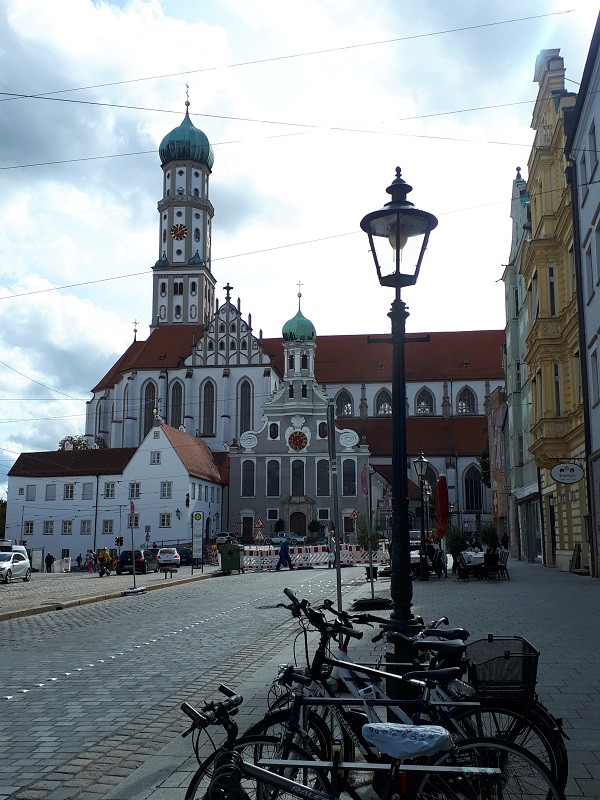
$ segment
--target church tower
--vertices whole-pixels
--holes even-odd
[[[160,217],[159,232],[159,258],[153,268],[153,300],[151,330],[164,325],[189,325],[206,324],[214,309],[215,281],[210,268],[211,227],[214,210],[209,198],[209,178],[214,161],[213,150],[205,134],[194,126],[189,116],[189,101],[186,100],[186,113],[181,124],[164,137],[158,150],[163,171],[163,197],[157,205]]]

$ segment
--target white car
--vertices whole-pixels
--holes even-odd
[[[29,558],[24,555],[20,552],[0,552],[0,580],[8,583],[14,578],[20,578],[27,583],[31,578],[31,568]]]
[[[286,539],[291,546],[299,545],[305,545],[307,536],[305,536],[288,531],[282,531],[275,533],[269,537],[272,544],[279,545]]]
[[[157,557],[160,567],[170,566],[175,567],[180,567],[180,555],[175,547],[166,547],[158,549]]]

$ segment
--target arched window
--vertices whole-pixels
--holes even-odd
[[[470,466],[466,471],[464,475],[464,510],[467,512],[481,512],[483,509],[483,486],[479,470],[474,466]]]
[[[308,369],[308,355],[304,352],[301,356],[301,369]]]
[[[177,319],[181,318],[182,312],[182,310],[181,305],[177,304],[179,305],[175,305],[174,311],[174,315],[176,319]]]
[[[327,423],[325,422],[320,422],[318,428],[318,434],[319,438],[323,438],[321,439],[327,438],[328,434]]]
[[[303,383],[301,389],[301,394],[302,398],[307,398],[308,396],[308,388],[306,383]]]
[[[250,383],[247,379],[240,384],[239,395],[239,433],[240,435],[251,428],[252,412],[252,391]]]
[[[145,387],[143,395],[143,402],[142,404],[143,410],[142,420],[143,424],[142,435],[144,438],[154,425],[154,411],[156,407],[156,386],[152,383],[148,383]]]
[[[392,400],[390,392],[384,389],[377,394],[375,405],[375,412],[377,417],[387,417],[392,415]]]
[[[202,423],[201,428],[203,436],[215,436],[215,386],[211,381],[207,381],[203,387],[201,400],[202,406]]]
[[[166,295],[167,289],[167,285],[164,281],[160,283],[160,293],[161,297],[167,296]]]
[[[183,415],[183,391],[181,383],[177,381],[171,386],[170,409],[170,423],[173,428],[178,428],[182,425]]]
[[[166,317],[166,306],[164,305],[160,305],[159,310],[159,317],[164,320]]]
[[[304,462],[297,459],[292,461],[291,470],[291,476],[292,480],[291,489],[291,495],[297,497],[305,495],[304,480]]]
[[[434,415],[434,398],[431,392],[427,388],[423,388],[417,394],[415,402],[415,410],[417,415]]]
[[[317,496],[328,496],[331,494],[330,490],[329,463],[327,459],[318,459],[316,467],[316,490]]]
[[[246,339],[243,339],[241,343],[241,349],[243,350],[247,350],[247,343]]]
[[[291,384],[290,383],[288,394],[289,398],[294,398],[294,386]]]
[[[344,459],[342,466],[342,492],[343,496],[356,496],[356,465],[353,459]]]
[[[267,462],[266,489],[266,495],[270,497],[278,497],[280,494],[280,463],[276,460],[272,459]]]
[[[293,353],[288,356],[288,368],[289,370],[293,370],[295,365],[295,361]]]
[[[129,394],[129,387],[126,383],[124,390],[123,399],[123,414],[124,418],[128,416]]]
[[[352,399],[350,395],[346,390],[342,390],[338,395],[335,402],[336,417],[349,417],[353,416],[353,412]]]
[[[195,296],[197,292],[197,282],[195,281],[191,281],[190,284],[190,292],[192,296]]]
[[[279,427],[278,423],[271,423],[269,427],[269,439],[274,440],[278,439],[279,435]]]
[[[471,415],[476,414],[476,410],[477,406],[476,401],[476,397],[473,391],[469,387],[465,387],[458,393],[457,404],[457,410],[458,414],[467,415]]]
[[[241,488],[241,496],[248,497],[254,497],[255,463],[250,460],[244,460],[242,463]]]

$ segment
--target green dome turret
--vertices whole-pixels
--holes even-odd
[[[165,136],[159,145],[159,154],[162,165],[174,160],[189,160],[198,162],[207,166],[210,171],[214,163],[214,153],[206,135],[193,124],[189,116],[187,106],[185,116],[181,124]]]
[[[282,329],[282,334],[284,341],[293,342],[291,341],[304,342],[315,341],[316,337],[316,330],[312,322],[302,315],[300,308],[294,317],[285,323]],[[302,296],[299,294],[299,298]]]

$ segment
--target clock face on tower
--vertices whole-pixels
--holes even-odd
[[[178,240],[183,240],[187,235],[187,229],[185,225],[181,224],[175,224],[171,229],[171,235],[173,239]]]
[[[288,440],[288,444],[292,450],[299,451],[305,448],[308,442],[306,435],[300,431],[295,431],[290,434]]]

